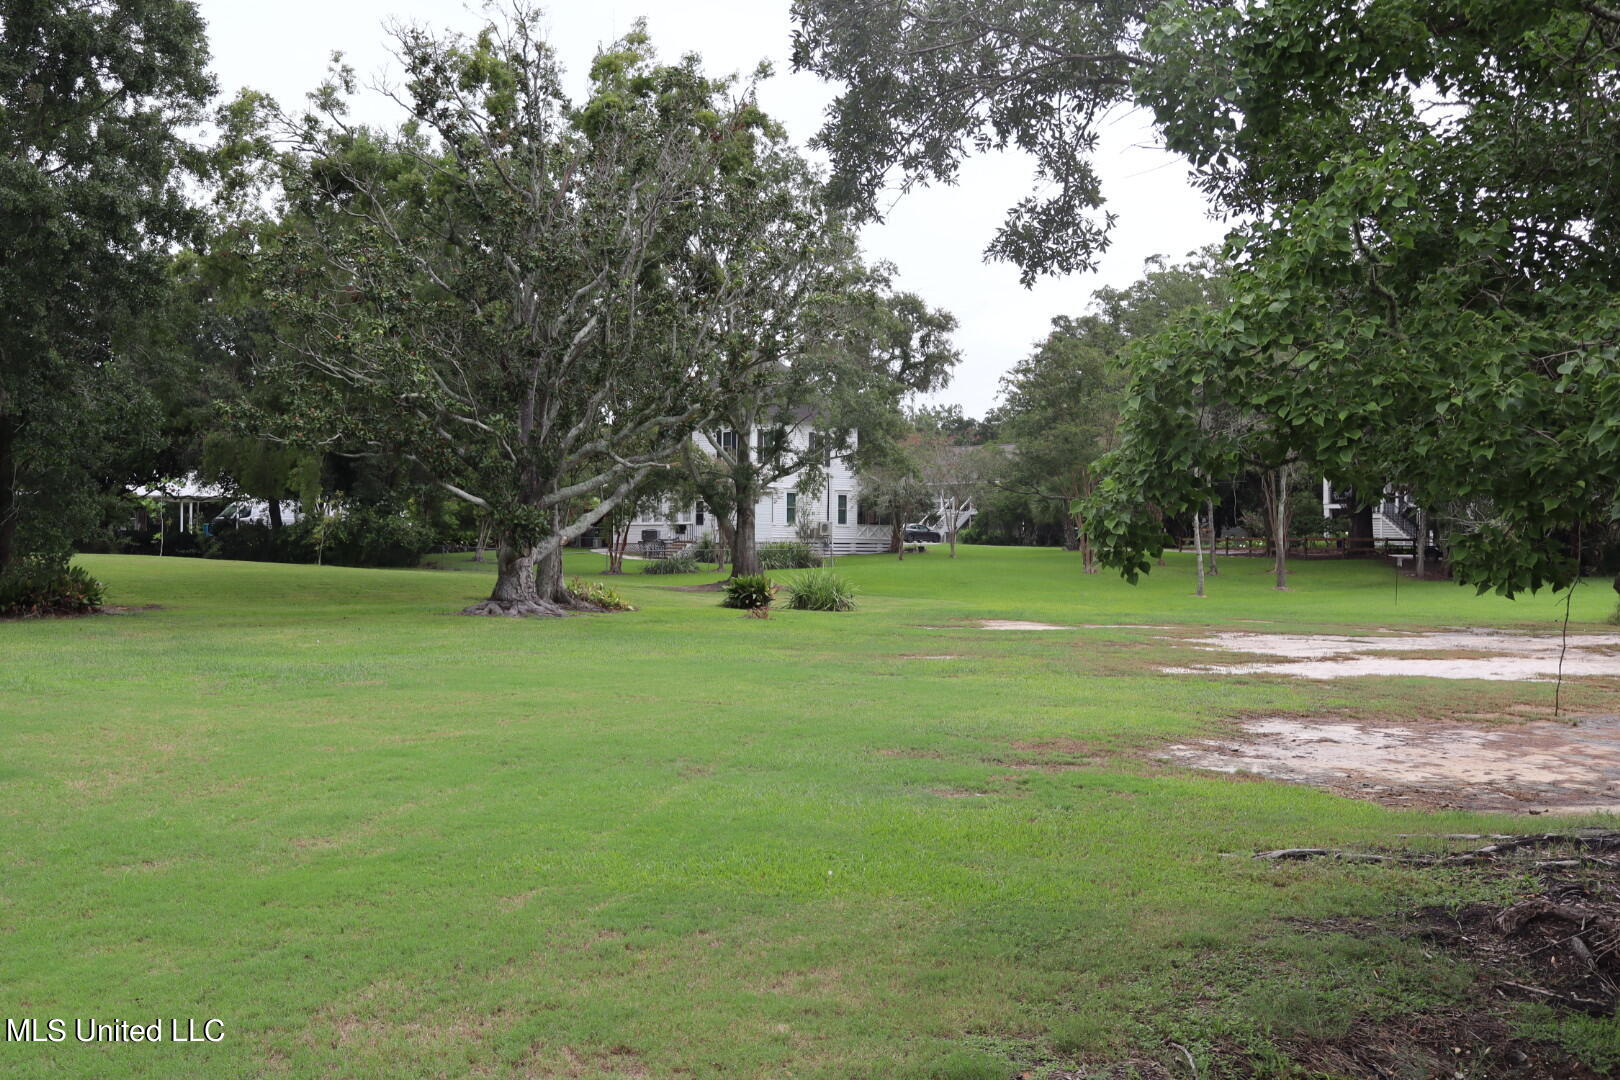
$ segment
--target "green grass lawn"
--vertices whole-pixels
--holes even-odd
[[[639,612],[558,620],[466,619],[453,613],[489,590],[489,570],[456,556],[443,571],[387,571],[104,556],[83,558],[118,605],[161,607],[116,617],[0,623],[0,991],[9,1017],[223,1018],[218,1045],[0,1045],[5,1076],[188,1077],[989,1077],[1047,1065],[1158,1055],[1172,1038],[1200,1054],[1217,1039],[1264,1042],[1282,1010],[1311,1023],[1347,1011],[1411,1010],[1467,984],[1397,944],[1300,949],[1288,918],[1382,913],[1485,886],[1424,871],[1325,863],[1274,865],[1221,855],[1277,846],[1393,844],[1397,833],[1535,829],[1532,820],[1395,811],[1305,788],[1172,770],[1137,752],[1251,710],[1383,709],[1395,714],[1503,701],[1550,702],[1551,686],[1360,679],[1341,683],[1159,675],[1154,630],[986,633],[966,619],[1300,627],[1557,624],[1563,597],[1479,598],[1451,584],[1402,581],[1370,562],[1300,564],[1292,593],[1272,591],[1263,560],[1230,558],[1199,601],[1183,556],[1133,588],[1058,551],[964,547],[962,554],[840,559],[861,592],[858,612],[742,618],[707,593],[672,590],[716,575],[612,579]],[[1615,606],[1605,582],[1576,590],[1573,625],[1598,624]],[[1565,687],[1566,701],[1601,703],[1608,690]],[[570,572],[599,572],[600,557],[579,555]],[[1307,994],[1281,1008],[1268,987]]]

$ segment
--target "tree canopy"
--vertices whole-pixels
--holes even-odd
[[[1079,163],[1093,148],[1100,111],[1123,102],[1149,107],[1168,147],[1186,156],[1217,212],[1249,216],[1230,241],[1231,304],[1139,355],[1153,386],[1203,384],[1255,415],[1289,454],[1373,497],[1389,482],[1408,486],[1425,505],[1461,507],[1445,522],[1459,579],[1509,592],[1568,582],[1578,570],[1570,549],[1583,523],[1612,515],[1620,487],[1620,307],[1615,176],[1620,174],[1620,11],[1586,0],[1528,4],[1510,0],[1230,3],[1179,2],[1074,5],[1053,0],[855,4],[832,0],[800,0],[797,63],[849,83],[823,135],[851,200],[866,206],[890,169],[912,180],[948,180],[965,154],[1005,144],[1032,151],[1053,194],[1020,203],[989,250],[1033,274],[1088,266],[1107,238],[1094,172]],[[1131,447],[1149,469],[1186,476],[1159,441]],[[1122,566],[1144,565],[1141,536],[1116,548]],[[1189,413],[1184,403],[1167,408],[1162,424]],[[1180,365],[1169,381],[1152,372]]]
[[[202,19],[186,0],[99,0],[70,4],[0,0],[0,220],[0,479],[0,571],[22,553],[58,556],[98,518],[100,491],[139,466],[132,458],[149,446],[159,415],[141,375],[142,316],[160,302],[166,281],[166,245],[192,237],[200,219],[186,185],[207,163],[181,133],[198,120],[213,91]]]
[[[412,460],[448,492],[489,512],[499,543],[499,576],[487,613],[553,613],[570,602],[560,574],[560,547],[604,518],[712,414],[726,393],[718,345],[726,314],[737,309],[746,286],[715,242],[728,187],[751,187],[762,152],[782,136],[746,95],[702,74],[695,59],[660,65],[640,28],[596,57],[587,101],[569,104],[554,55],[539,36],[539,12],[520,5],[470,38],[400,27],[395,40],[408,77],[400,99],[414,119],[392,133],[350,125],[342,102],[353,81],[343,72],[316,96],[316,110],[292,122],[297,148],[284,159],[287,217],[269,261],[286,326],[298,327],[287,373],[294,400],[279,429],[285,439]]]

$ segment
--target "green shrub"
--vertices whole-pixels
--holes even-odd
[[[234,560],[300,563],[374,567],[416,567],[438,538],[435,532],[420,521],[414,511],[391,510],[383,507],[351,505],[338,515],[324,518],[307,518],[276,530],[256,525],[227,526],[218,530],[204,554]]]
[[[821,566],[822,561],[820,555],[815,552],[808,543],[797,541],[782,541],[764,544],[759,547],[758,554],[761,568],[767,570],[798,569],[815,568]]]
[[[104,599],[103,585],[82,568],[58,558],[26,558],[18,560],[0,576],[0,617],[34,616],[56,614],[85,614],[99,609]]]
[[[721,603],[724,607],[747,610],[758,610],[768,608],[774,597],[775,588],[768,576],[761,574],[735,577],[726,582],[724,588],[725,595]]]
[[[855,608],[854,589],[848,580],[831,570],[818,569],[807,572],[787,584],[788,608],[798,610],[823,611],[849,611]]]
[[[678,574],[696,572],[698,568],[696,554],[688,550],[662,559],[651,559],[644,562],[641,572],[645,574]]]
[[[580,601],[610,611],[632,611],[637,610],[610,586],[600,582],[587,582],[578,577],[570,580],[568,587],[573,596]]]

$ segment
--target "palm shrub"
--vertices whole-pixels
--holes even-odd
[[[831,570],[814,569],[796,578],[787,585],[788,608],[798,610],[823,611],[849,611],[855,609],[854,588],[847,579]]]
[[[35,557],[18,560],[0,576],[0,617],[60,614],[85,614],[96,611],[104,601],[103,585],[86,571],[62,558]]]
[[[642,574],[677,574],[694,572],[699,569],[695,553],[689,550],[660,559],[649,559],[643,565]]]
[[[768,608],[774,598],[775,588],[768,576],[764,574],[736,576],[726,582],[724,588],[724,596],[720,604],[724,607],[746,610],[762,610]]]
[[[766,570],[803,569],[819,567],[822,561],[820,555],[814,551],[809,543],[801,541],[781,541],[761,545],[757,551],[761,567]]]

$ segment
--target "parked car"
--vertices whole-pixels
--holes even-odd
[[[903,526],[903,542],[907,544],[934,543],[942,542],[942,535],[937,531],[921,523],[914,523]]]
[[[237,501],[229,504],[210,523],[215,531],[225,527],[248,525],[267,526],[271,524],[269,503],[264,501]],[[294,524],[301,518],[296,501],[286,501],[281,503],[282,524]]]

